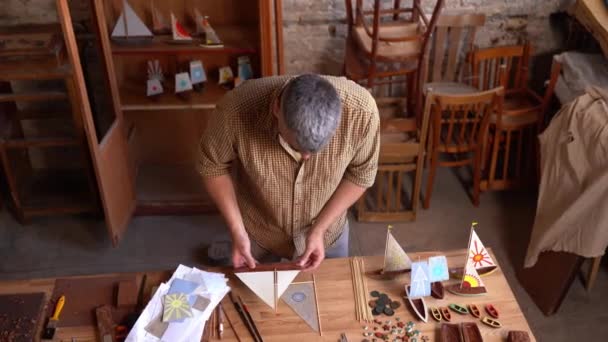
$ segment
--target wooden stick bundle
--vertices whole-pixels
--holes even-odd
[[[367,303],[367,282],[364,275],[365,269],[363,258],[353,257],[350,261],[353,286],[355,301],[355,310],[356,318],[359,322],[363,321],[368,322],[372,321],[373,317]]]

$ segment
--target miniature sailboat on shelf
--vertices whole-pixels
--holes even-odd
[[[431,295],[431,289],[428,265],[425,261],[417,262],[412,263],[411,285],[406,285],[405,288],[406,296],[415,314],[424,322],[428,322],[428,309],[424,297]]]
[[[158,35],[171,34],[171,29],[165,20],[162,14],[155,6],[153,0],[152,0],[150,6],[151,16],[152,14],[153,27],[152,31]]]
[[[485,285],[477,272],[476,265],[480,265],[482,260],[486,260],[486,264],[496,266],[493,260],[481,245],[480,249],[473,251],[477,254],[471,254],[471,248],[467,254],[462,280],[459,283],[447,286],[446,289],[454,294],[462,296],[479,296],[487,293]],[[476,238],[480,245],[481,242],[475,233],[474,228],[478,224],[474,221],[471,225],[471,243],[469,243],[469,248]]]
[[[200,35],[204,35],[204,43],[200,45],[203,47],[220,48],[224,46],[222,41],[219,38],[216,32],[212,27],[209,21],[208,16],[203,16],[196,10],[197,33]]]
[[[162,84],[164,78],[160,64],[158,60],[148,61],[148,69],[147,92],[147,97],[156,97],[164,92]]]
[[[473,222],[471,226],[468,249],[468,258],[472,263],[478,275],[483,276],[493,273],[498,268],[487,250],[474,230],[478,223]],[[464,268],[450,268],[450,275],[454,278],[461,278],[463,275]]]
[[[111,35],[113,41],[120,44],[131,45],[144,44],[152,42],[153,38],[153,34],[138,16],[126,0],[123,0],[123,11],[116,23]]]
[[[171,13],[171,20],[172,40],[167,41],[170,43],[177,44],[188,44],[192,43],[193,39],[189,32],[181,25],[173,13]]]

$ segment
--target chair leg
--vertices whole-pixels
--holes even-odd
[[[429,176],[427,180],[427,187],[424,201],[423,205],[424,209],[428,209],[430,206],[430,202],[433,188],[434,184],[434,178],[435,178],[438,165],[438,154],[437,150],[432,152],[431,162],[429,168]]]
[[[601,262],[602,257],[597,257],[592,259],[592,263],[587,277],[586,285],[586,289],[589,293],[590,292],[594,285],[596,280],[599,269]]]
[[[474,206],[478,207],[480,203],[480,193],[481,173],[482,155],[481,146],[478,146],[475,152],[475,155],[473,161],[473,193],[472,198]]]

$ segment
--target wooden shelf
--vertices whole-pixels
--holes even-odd
[[[218,100],[229,91],[229,90],[217,84],[216,80],[211,80],[205,83],[204,89],[200,92],[194,91],[188,91],[188,99],[183,99],[173,93],[174,89],[173,82],[165,82],[165,93],[154,99],[150,98],[146,96],[146,86],[145,82],[138,84],[129,83],[122,86],[120,90],[122,106],[122,111],[139,111],[162,110],[179,110],[202,109],[214,109]]]
[[[56,60],[52,59],[45,59],[43,60],[36,60],[4,61],[0,61],[0,81],[37,80],[35,81],[46,80],[64,79],[71,76],[72,70],[69,65],[58,65]]]
[[[137,214],[164,214],[197,213],[211,212],[215,210],[213,205],[210,199],[204,190],[201,177],[196,171],[194,165],[166,164],[162,165],[156,164],[145,164],[139,166],[136,185],[137,201]]]
[[[117,55],[150,54],[169,54],[173,55],[178,54],[255,54],[257,51],[252,42],[256,41],[255,35],[257,28],[244,26],[227,26],[223,27],[216,27],[215,29],[219,37],[223,40],[224,46],[220,48],[216,47],[203,47],[199,45],[203,42],[200,37],[193,37],[193,41],[188,44],[172,44],[168,42],[173,38],[169,35],[163,35],[155,36],[150,44],[138,45],[122,45],[112,41],[112,54]]]
[[[20,198],[26,216],[46,215],[52,213],[70,213],[93,212],[97,211],[86,176],[87,171],[83,169],[67,170],[35,170],[31,177],[27,177],[27,181],[19,186]]]
[[[7,102],[30,101],[38,101],[59,100],[63,100],[67,99],[67,95],[65,92],[55,91],[44,91],[40,92],[23,93],[9,94],[0,94],[0,102]]]

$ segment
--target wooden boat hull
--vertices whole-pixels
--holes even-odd
[[[443,319],[448,322],[451,322],[451,314],[448,308],[447,307],[443,307],[439,309],[441,310],[440,311]]]
[[[443,299],[445,294],[444,287],[442,283],[440,282],[435,282],[431,283],[431,294],[433,298],[439,299]]]
[[[461,279],[463,276],[464,271],[464,267],[457,267],[455,268],[450,268],[449,271],[450,277],[453,279]],[[491,274],[495,272],[498,268],[497,266],[493,266],[491,267],[485,267],[477,269],[475,270],[478,272],[479,276],[486,276]]]
[[[442,320],[442,316],[440,310],[438,308],[434,307],[430,309],[432,317],[438,322],[440,322]]]
[[[152,44],[154,40],[154,36],[144,36],[140,37],[111,37],[111,41],[121,46],[143,46]]]
[[[426,323],[428,320],[428,309],[426,303],[423,298],[416,298],[414,299],[409,297],[409,286],[406,285],[405,288],[406,293],[406,297],[415,314],[424,322]]]
[[[493,318],[497,319],[499,318],[499,314],[498,312],[492,304],[487,304],[485,307],[485,311]]]
[[[365,273],[367,276],[373,279],[380,280],[392,280],[409,272],[411,272],[411,269],[407,269],[399,271],[392,271],[388,272],[381,269],[378,270],[370,271],[369,271]]]
[[[451,293],[461,296],[478,296],[485,295],[487,292],[485,288],[486,287],[461,287],[459,283],[455,283],[457,284],[450,285],[445,288]]]
[[[443,323],[440,329],[441,341],[446,342],[482,342],[483,340],[479,328],[476,323],[470,322],[465,322],[467,323],[453,324]]]
[[[479,308],[474,304],[469,304],[468,307],[468,309],[472,316],[476,318],[480,318],[481,313],[480,312]]]
[[[481,319],[481,322],[493,328],[495,328],[497,329],[502,327],[502,324],[498,321],[489,317],[486,316]]]

